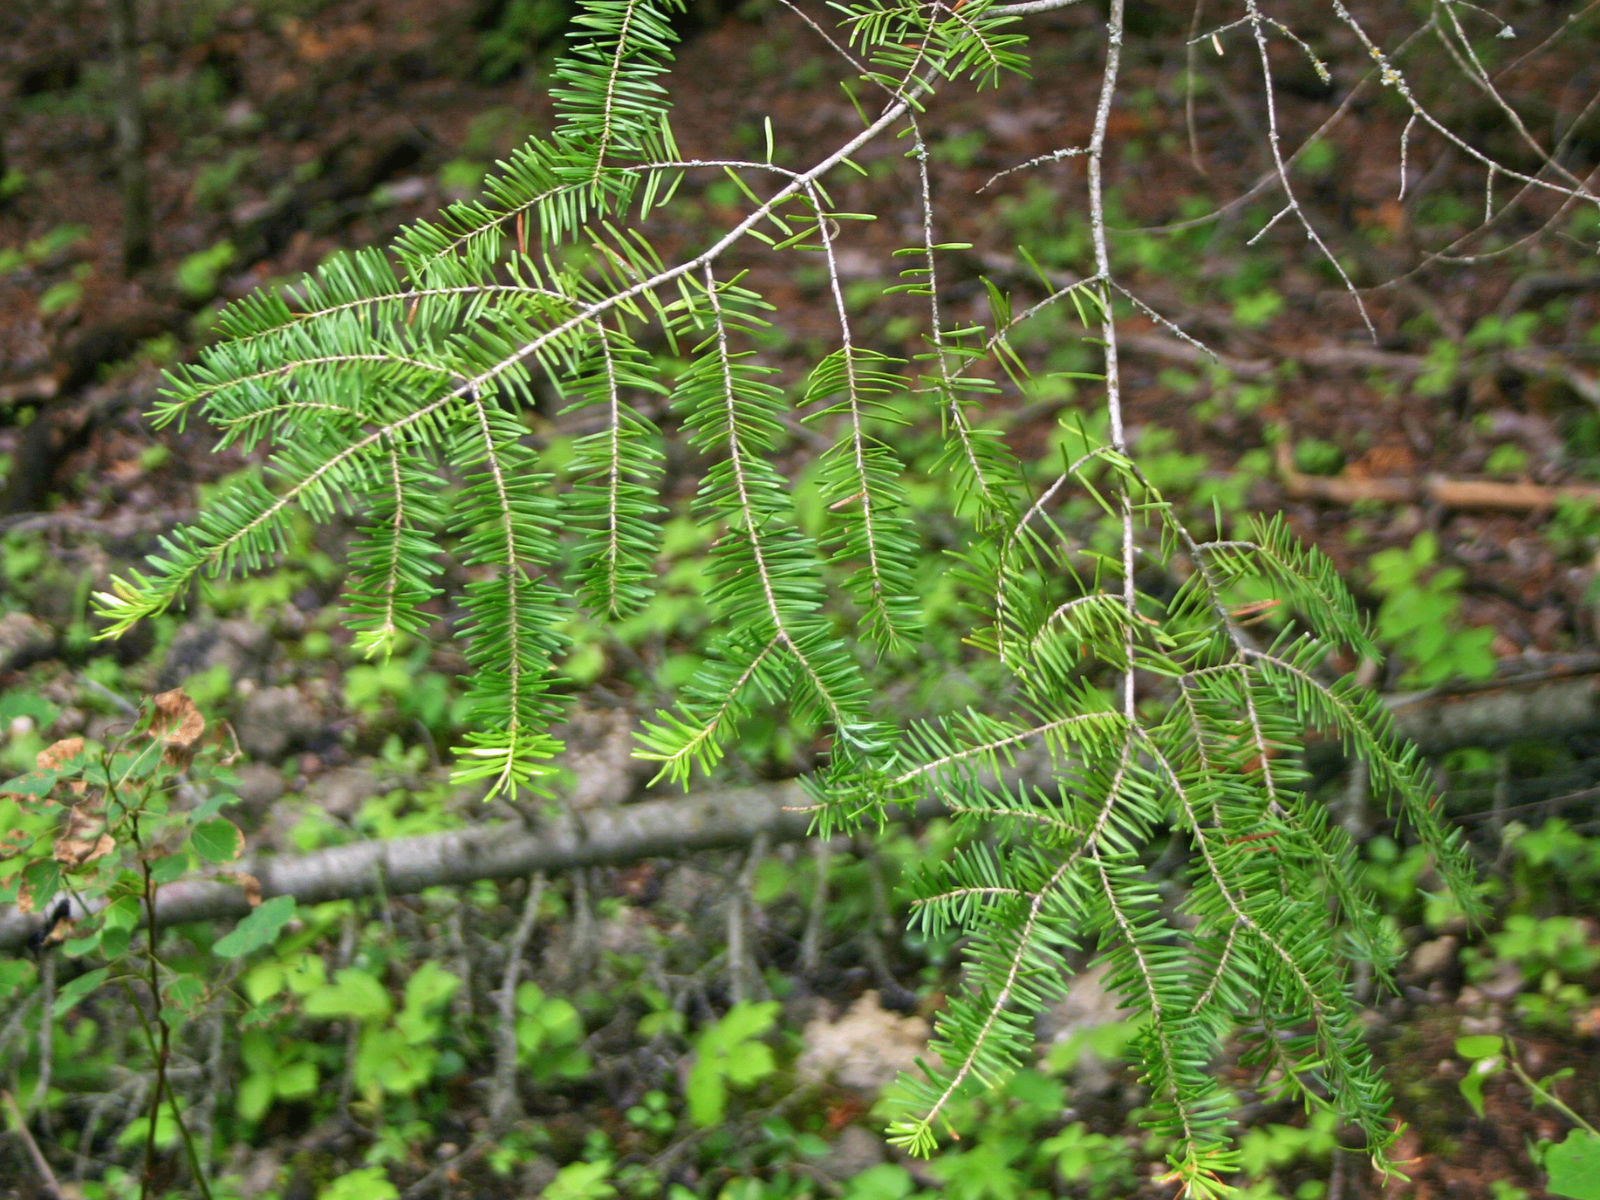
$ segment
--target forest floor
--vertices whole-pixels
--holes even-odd
[[[507,8],[388,0],[151,6],[144,65],[157,261],[124,278],[103,14],[90,2],[54,0],[0,12],[4,158],[18,184],[0,204],[0,455],[5,455],[5,605],[36,622],[4,629],[5,683],[52,699],[58,735],[106,727],[85,695],[84,594],[194,512],[199,493],[248,463],[199,424],[156,431],[146,417],[164,367],[192,356],[221,304],[312,269],[336,250],[383,244],[398,228],[474,191],[484,170],[552,120],[541,62],[512,61],[497,83],[494,33]],[[1374,99],[1328,129],[1301,167],[1308,211],[1360,283],[1367,317],[1286,220],[1249,253],[1243,245],[1274,207],[1271,196],[1234,207],[1220,222],[1123,238],[1126,268],[1140,299],[1216,352],[1215,360],[1138,312],[1124,320],[1126,393],[1140,448],[1172,488],[1235,513],[1284,510],[1298,534],[1322,548],[1375,610],[1386,595],[1371,567],[1380,551],[1405,551],[1413,568],[1388,594],[1410,587],[1461,646],[1480,628],[1500,672],[1593,661],[1600,647],[1594,589],[1600,532],[1592,504],[1558,503],[1552,489],[1600,478],[1600,274],[1566,216],[1540,248],[1467,262],[1426,261],[1478,220],[1484,173],[1417,134],[1409,198],[1396,196],[1404,111]],[[1389,1196],[1514,1198],[1508,1187],[1542,1195],[1528,1145],[1563,1135],[1563,1120],[1505,1074],[1489,1082],[1481,1115],[1462,1096],[1458,1036],[1512,1030],[1535,1077],[1571,1068],[1560,1094],[1592,1119],[1600,1114],[1600,998],[1562,993],[1565,1017],[1532,1024],[1520,994],[1556,994],[1518,960],[1481,971],[1484,936],[1414,910],[1400,919],[1413,950],[1401,994],[1372,1008],[1373,1049],[1394,1082],[1411,1182],[1379,1181],[1352,1152],[1285,1168],[1278,1185],[1307,1200]],[[411,727],[353,702],[332,605],[343,551],[335,531],[277,595],[234,592],[224,631],[198,617],[115,650],[121,683],[169,686],[221,664],[246,692],[226,698],[249,750],[282,784],[261,783],[253,837],[283,836],[274,793],[333,795],[344,772],[382,756],[389,735],[421,745]],[[1062,197],[1083,187],[1082,167],[1069,159],[982,189],[997,170],[1084,141],[1092,120],[1095,5],[1037,18],[1033,78],[935,107],[927,120],[947,238],[973,243],[945,282],[952,319],[988,320],[984,277],[1031,299],[1039,288],[1014,248],[1028,243],[1049,273],[1085,269],[1086,237]],[[1204,44],[1191,159],[1184,96],[1188,4],[1148,3],[1126,69],[1113,224],[1147,228],[1186,220],[1249,190],[1270,166],[1252,48],[1239,39],[1221,60]],[[858,128],[841,67],[800,23],[759,5],[750,14],[696,19],[671,82],[675,129],[686,157],[754,149],[770,115],[781,152],[797,155]],[[1600,762],[1596,733],[1447,760],[1463,814],[1497,793],[1505,811],[1589,813]],[[843,242],[841,273],[874,308],[870,336],[890,350],[916,351],[881,290],[894,280],[893,250],[914,239],[905,165],[892,150],[834,193],[842,208],[891,214]],[[1324,88],[1306,61],[1277,60],[1279,123],[1291,148],[1319,127],[1364,67],[1337,26],[1317,27],[1339,86]],[[591,673],[574,729],[619,799],[643,795],[643,778],[617,761],[613,706],[636,691],[620,652]],[[824,330],[819,281],[752,257],[752,279],[783,316],[771,360],[793,374]],[[1090,388],[1005,399],[1009,441],[1026,454],[1044,451],[1064,414],[1094,409]],[[741,202],[732,187],[711,185],[653,221],[663,255],[694,247]],[[1581,36],[1541,58],[1537,70],[1577,83],[1547,104],[1592,164],[1600,133],[1572,125],[1588,51]],[[1397,645],[1380,687],[1403,691],[1456,651]],[[1053,372],[1093,369],[1081,345],[1045,331],[1018,348]],[[1122,1133],[1137,1090],[1124,1080],[1081,1109],[1099,1133]],[[805,987],[848,1005],[881,978],[847,955],[835,979]],[[597,894],[647,908],[661,890],[623,869],[596,875]],[[1436,481],[1529,485],[1519,499],[1453,504]],[[564,1122],[617,1125],[614,1103],[588,1091]],[[833,1098],[828,1129],[871,1124],[864,1101]],[[1534,230],[1551,214],[1534,203],[1503,221],[1503,242]],[[1472,826],[1509,893],[1520,887],[1481,820]],[[1464,105],[1467,124],[1506,149],[1488,118]],[[463,666],[446,646],[424,665],[451,676]],[[1286,1107],[1260,1103],[1263,1122],[1304,1123]],[[891,946],[889,968],[915,991],[916,973]],[[777,759],[741,767],[751,779],[784,775]],[[534,422],[542,437],[562,432],[553,407]],[[1579,912],[1590,948],[1600,943],[1594,911]],[[1559,898],[1533,897],[1533,907],[1570,913]],[[317,658],[305,631],[327,632]]]

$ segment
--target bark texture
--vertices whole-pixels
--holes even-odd
[[[731,790],[565,815],[532,828],[502,825],[385,841],[366,841],[298,856],[247,860],[234,867],[258,879],[263,899],[289,894],[306,905],[371,894],[412,894],[433,886],[460,885],[483,879],[503,879],[703,850],[744,846],[763,833],[772,841],[793,841],[807,836],[811,814],[795,810],[811,803],[797,783],[770,787]],[[241,885],[217,880],[184,880],[161,887],[157,896],[157,920],[163,924],[240,918],[250,911]],[[0,917],[0,951],[16,952],[39,926],[39,916],[11,911]]]
[[[774,843],[805,839],[810,829],[809,798],[797,782],[726,790],[566,814],[531,827],[502,824],[387,841],[365,841],[306,854],[246,860],[235,867],[259,880],[263,899],[289,894],[305,905],[375,894],[414,894],[430,887],[463,885],[483,879],[504,879],[748,845],[761,836]],[[1389,700],[1401,730],[1429,755],[1468,745],[1491,746],[1526,740],[1552,740],[1600,732],[1600,675],[1584,670],[1571,676],[1514,681],[1460,695],[1418,694]],[[217,880],[182,880],[159,889],[156,916],[161,924],[237,919],[250,911],[241,885]],[[40,917],[10,910],[0,913],[0,952],[16,953],[40,926]],[[929,796],[913,812],[895,811],[897,817],[929,818],[945,812],[942,803]],[[1325,757],[1330,747],[1313,747],[1313,757]]]
[[[130,275],[148,265],[153,257],[152,227],[148,179],[145,157],[145,126],[140,93],[140,74],[136,0],[109,0],[115,87],[115,121],[117,162],[123,209],[123,248],[124,272]]]

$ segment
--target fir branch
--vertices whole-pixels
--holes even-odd
[[[1109,0],[1104,66],[1086,158],[1091,262],[1023,308],[991,284],[989,325],[947,326],[939,235],[921,111],[936,86],[984,86],[1025,64],[1019,18],[1040,5],[844,0],[842,40],[801,16],[887,99],[861,130],[805,169],[678,152],[666,112],[674,0],[582,0],[577,39],[556,69],[559,129],[510,155],[479,202],[461,203],[400,235],[394,264],[379,250],[334,257],[289,294],[268,291],[226,309],[223,340],[171,375],[157,417],[172,423],[203,412],[228,445],[274,444],[263,472],[242,478],[98,601],[113,634],[176,602],[196,579],[264,566],[288,547],[294,514],[357,516],[348,605],[360,650],[378,655],[429,629],[443,552],[453,551],[470,576],[462,597],[473,726],[457,756],[457,778],[537,790],[558,745],[547,732],[562,710],[553,671],[575,601],[605,624],[641,610],[657,590],[663,452],[646,397],[664,396],[703,462],[692,512],[711,544],[707,598],[717,630],[703,668],[644,732],[639,752],[675,783],[714,769],[759,705],[779,705],[830,739],[824,767],[806,781],[820,832],[851,827],[933,791],[956,816],[957,852],[920,870],[913,917],[924,930],[962,935],[971,990],[953,999],[937,1030],[944,1071],[904,1085],[912,1114],[894,1125],[895,1142],[925,1154],[954,1097],[1000,1078],[1031,1045],[1031,1018],[1065,987],[1068,950],[1093,938],[1114,989],[1140,1014],[1138,1042],[1157,1132],[1172,1136],[1171,1178],[1205,1197],[1237,1160],[1227,1141],[1229,1098],[1205,1069],[1224,1037],[1242,1023],[1259,1032],[1251,1060],[1282,1073],[1284,1091],[1349,1116],[1381,1154],[1387,1097],[1356,1032],[1342,974],[1351,954],[1388,971],[1381,920],[1360,884],[1354,846],[1306,793],[1298,758],[1308,727],[1333,729],[1422,838],[1456,896],[1471,908],[1471,871],[1431,794],[1426,771],[1372,693],[1318,677],[1331,646],[1374,652],[1368,623],[1328,559],[1300,545],[1280,517],[1202,542],[1142,472],[1127,443],[1113,292],[1160,320],[1115,277],[1106,222],[1105,176],[1124,36],[1124,0]],[[840,636],[853,614],[878,655],[916,645],[923,550],[889,429],[937,411],[944,436],[934,473],[951,486],[961,537],[953,579],[979,612],[967,643],[1002,672],[993,705],[898,728],[881,714],[865,647]],[[909,136],[922,222],[899,291],[926,298],[926,326],[915,385],[901,362],[868,348],[845,300],[836,212],[826,176],[890,133]],[[1038,493],[988,415],[995,396],[1030,379],[1011,332],[1049,307],[1067,303],[1102,345],[1108,442],[1089,447]],[[769,306],[721,264],[733,249],[821,252],[838,333],[811,364],[802,404],[831,440],[821,457],[822,533],[802,532],[786,439],[798,426],[790,400],[752,346]],[[699,169],[722,169],[749,202],[707,245],[668,266],[639,223]],[[519,412],[539,375],[590,427],[575,443],[565,492],[544,473]],[[1176,921],[1154,889],[1141,858],[1168,831],[1192,856]],[[1233,608],[1240,584],[1266,582],[1293,626],[1262,650]],[[1065,495],[1076,486],[1105,512],[1115,545],[1083,544],[1062,527]],[[1050,754],[1048,786],[997,780],[1031,742]],[[1134,571],[1141,555],[1184,578],[1171,597],[1141,594]],[[1254,33],[1269,93],[1266,37],[1295,36],[1248,1],[1238,27]],[[1269,94],[1269,137],[1278,183],[1296,208]],[[1400,73],[1366,41],[1387,83],[1426,121]],[[688,365],[665,369],[643,348],[658,334]],[[1484,75],[1468,46],[1463,69]]]

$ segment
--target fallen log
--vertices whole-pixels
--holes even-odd
[[[233,868],[259,882],[261,898],[289,895],[304,905],[376,894],[413,894],[434,886],[462,885],[485,879],[505,879],[698,851],[744,846],[761,834],[772,842],[804,839],[810,827],[809,798],[796,782],[767,787],[728,790],[562,815],[531,827],[501,824],[399,839],[364,841],[297,856],[275,856],[243,861]],[[156,915],[162,925],[241,918],[251,910],[243,885],[218,879],[191,879],[164,885],[157,892]],[[41,916],[8,911],[0,919],[0,951],[16,953],[42,924]]]
[[[759,787],[723,790],[560,815],[527,827],[505,823],[400,839],[364,841],[297,856],[268,856],[245,860],[233,868],[259,882],[261,898],[290,895],[304,905],[375,895],[410,895],[432,887],[560,872],[586,866],[621,865],[642,859],[748,846],[760,835],[770,843],[804,840],[810,831],[809,797],[796,781]],[[1402,732],[1429,756],[1468,745],[1492,746],[1600,733],[1600,658],[1584,657],[1533,673],[1454,693],[1428,692],[1394,696],[1387,701]],[[157,921],[165,925],[240,918],[251,910],[243,885],[220,879],[190,879],[162,886],[157,893]],[[0,953],[17,953],[42,925],[42,916],[8,910],[0,914]],[[931,796],[911,811],[891,809],[893,819],[928,819],[947,811]],[[1338,748],[1317,743],[1308,749],[1313,758],[1332,759]]]
[[[1547,486],[1532,483],[1455,479],[1436,474],[1380,477],[1306,475],[1295,469],[1287,440],[1277,446],[1277,467],[1286,491],[1293,497],[1347,505],[1363,501],[1390,503],[1430,503],[1449,509],[1487,509],[1537,513],[1554,509],[1559,501],[1568,500],[1600,504],[1600,485],[1567,485]]]
[[[1400,729],[1423,753],[1432,755],[1467,746],[1491,747],[1526,741],[1554,741],[1584,734],[1600,733],[1600,674],[1585,673],[1560,677],[1539,676],[1529,680],[1510,679],[1470,691],[1444,694],[1428,692],[1392,696],[1386,700]]]
[[[1284,363],[1332,371],[1377,371],[1414,378],[1428,366],[1425,356],[1360,345],[1328,344],[1274,349],[1275,357],[1271,359],[1244,359],[1206,348],[1197,341],[1189,341],[1157,332],[1123,332],[1118,334],[1118,345],[1121,350],[1197,367],[1219,367],[1238,378],[1255,379],[1277,377]]]

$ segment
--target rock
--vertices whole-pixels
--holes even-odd
[[[555,1160],[544,1154],[537,1154],[523,1166],[520,1175],[521,1194],[532,1197],[542,1195],[559,1173],[559,1167]]]
[[[575,775],[570,793],[563,800],[567,807],[579,811],[620,804],[630,799],[653,773],[654,764],[633,758],[635,721],[627,708],[591,708],[580,706],[575,708],[566,724],[554,732],[568,747],[557,761]]]
[[[1502,962],[1494,977],[1486,981],[1479,981],[1478,990],[1491,1000],[1504,1002],[1511,999],[1523,989],[1525,982],[1521,969],[1514,962]]]
[[[283,1166],[281,1154],[276,1150],[269,1148],[250,1154],[239,1171],[236,1186],[239,1196],[251,1200],[265,1195],[277,1185]]]
[[[348,820],[354,816],[366,800],[387,790],[382,780],[371,771],[357,767],[343,767],[327,772],[312,783],[305,793],[310,805],[337,819]]]
[[[48,740],[58,740],[82,733],[88,721],[88,715],[84,709],[72,706],[66,706],[61,709],[55,721],[50,728]]]
[[[842,1183],[887,1160],[885,1144],[880,1137],[857,1125],[851,1125],[844,1128],[825,1156],[817,1164],[818,1169],[831,1179]]]
[[[664,912],[692,918],[724,895],[727,890],[727,884],[715,876],[689,864],[677,864],[669,869],[662,883],[657,903]]]
[[[253,828],[259,826],[274,803],[286,793],[287,786],[281,774],[276,768],[263,764],[250,763],[240,768],[236,771],[239,781],[234,793],[239,797],[241,811],[248,825]]]
[[[294,687],[261,688],[248,697],[236,723],[236,732],[241,746],[252,758],[267,762],[278,762],[291,750],[321,732],[324,722],[318,709]]]
[[[231,680],[249,679],[257,683],[264,682],[276,646],[267,630],[249,621],[236,619],[218,622],[206,621],[192,623],[181,628],[173,639],[158,681],[159,691],[179,687],[191,676],[203,673],[220,665],[225,667]]]
[[[873,1093],[893,1081],[899,1073],[916,1070],[916,1058],[928,1055],[929,1024],[919,1016],[904,1017],[881,1008],[877,991],[866,991],[837,1022],[818,1018],[807,1023],[802,1034],[804,1047],[795,1068],[802,1082],[821,1083],[829,1079],[843,1086]]]
[[[645,910],[632,905],[621,907],[617,913],[598,922],[598,943],[602,952],[619,955],[644,955],[657,945],[656,929]]]
[[[1068,994],[1040,1015],[1036,1028],[1041,1041],[1052,1045],[1062,1043],[1094,1029],[1128,1019],[1129,1014],[1122,1008],[1120,998],[1105,986],[1106,966],[1102,965],[1074,974],[1068,986]],[[1072,1066],[1075,1088],[1086,1095],[1100,1095],[1114,1084],[1108,1065],[1088,1045],[1080,1045]]]
[[[22,612],[13,612],[0,617],[0,670],[19,670],[51,655],[56,647],[56,633],[48,624],[36,617]]]
[[[104,744],[112,744],[128,730],[129,718],[120,712],[115,714],[93,714],[88,717],[82,731],[87,740]]]
[[[1105,987],[1106,965],[1101,965],[1079,972],[1071,978],[1066,996],[1052,1005],[1038,1017],[1037,1032],[1040,1041],[1050,1043],[1061,1042],[1076,1033],[1126,1019],[1119,997]]]
[[[1421,943],[1413,950],[1406,963],[1405,974],[1410,979],[1425,981],[1445,973],[1454,963],[1459,943],[1458,938],[1447,935]]]

